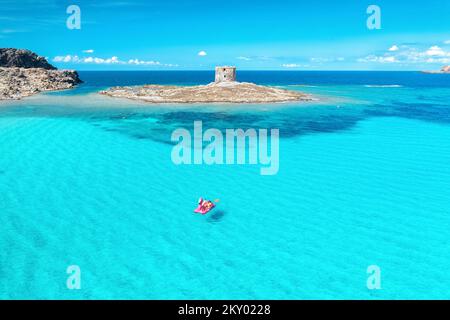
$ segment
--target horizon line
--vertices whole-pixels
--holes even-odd
[[[424,72],[430,70],[351,70],[347,69],[337,70],[296,70],[274,69],[267,70],[261,69],[239,69],[238,72],[291,72]],[[75,70],[81,72],[150,72],[148,71],[157,72],[214,72],[213,69],[204,70],[206,69],[183,69],[179,70],[167,69],[158,69],[138,70],[132,69],[110,70],[112,69],[104,70],[88,70],[82,69],[80,70],[68,68],[58,68],[58,70]]]

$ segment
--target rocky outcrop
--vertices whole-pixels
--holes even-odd
[[[57,70],[53,65],[49,64],[45,58],[37,55],[29,50],[9,48],[0,48],[0,67],[4,67],[9,68],[9,67],[28,68],[40,68],[48,70]]]
[[[423,71],[423,73],[438,74],[450,74],[450,66],[445,66],[440,69],[442,70],[434,71]]]
[[[313,100],[310,96],[299,92],[286,90],[272,87],[262,86],[251,83],[231,82],[220,82],[206,85],[186,87],[180,86],[172,86],[150,85],[131,87],[114,87],[99,93],[113,97],[133,99],[153,103],[263,103]]]
[[[60,90],[72,88],[81,82],[76,71],[70,70],[49,70],[38,68],[0,68],[0,100],[11,100],[20,99],[43,91]]]
[[[82,82],[79,77],[77,72],[73,70],[57,70],[43,58],[28,50],[10,49],[0,49],[0,100],[20,99],[43,91],[70,89]]]

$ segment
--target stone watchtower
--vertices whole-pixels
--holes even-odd
[[[215,69],[215,82],[231,82],[236,81],[236,67],[226,66],[217,66]]]

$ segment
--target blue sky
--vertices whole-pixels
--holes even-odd
[[[296,0],[260,1],[250,0],[144,0],[81,0],[47,0],[0,0],[0,47],[14,47],[30,49],[48,58],[52,63],[61,68],[74,68],[80,70],[205,70],[222,64],[235,65],[242,70],[408,70],[439,69],[442,65],[450,64],[450,1],[444,0],[416,1],[374,0],[306,1]],[[369,30],[366,25],[367,7],[373,3],[381,8],[381,30]],[[65,22],[69,16],[66,12],[67,7],[74,4],[81,8],[81,30],[69,30]]]

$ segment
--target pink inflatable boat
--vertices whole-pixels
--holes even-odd
[[[199,213],[203,215],[204,215],[211,211],[215,206],[215,204],[208,200],[203,200],[203,198],[200,198],[198,203],[198,207],[194,210],[195,213]]]

